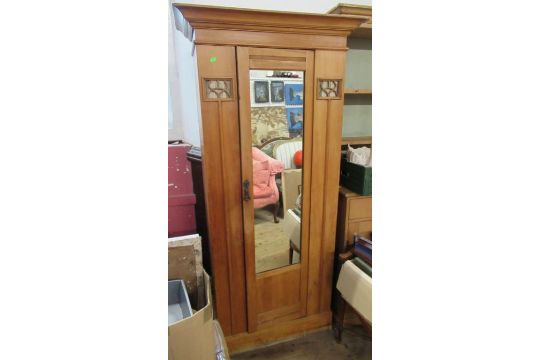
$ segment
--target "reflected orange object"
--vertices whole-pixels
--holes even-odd
[[[297,150],[299,151],[296,151],[293,158],[293,163],[294,161],[295,166],[299,168],[302,167],[303,157],[303,155],[302,150]]]

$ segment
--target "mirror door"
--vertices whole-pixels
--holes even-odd
[[[306,315],[306,311],[309,228],[309,190],[311,167],[311,138],[313,103],[313,51],[238,47],[237,52],[242,178],[243,210],[248,316],[248,330],[252,331],[283,319],[292,319]]]

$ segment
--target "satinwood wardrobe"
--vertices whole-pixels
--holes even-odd
[[[204,187],[216,312],[231,351],[272,341],[329,325],[331,321],[331,298],[338,195],[345,64],[348,34],[359,26],[361,20],[344,16],[262,11],[176,4],[186,36],[193,41],[196,61],[201,120],[201,141]],[[300,150],[302,156],[299,164],[297,158],[290,158]]]

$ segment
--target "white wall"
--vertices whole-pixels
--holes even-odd
[[[169,106],[173,120],[169,120],[169,140],[176,140],[180,139],[197,146],[200,146],[199,122],[198,97],[196,87],[196,81],[194,57],[192,55],[192,43],[186,39],[180,31],[176,30],[173,13],[169,12],[169,88],[170,98]]]
[[[169,139],[181,139],[196,146],[200,146],[199,120],[199,112],[195,64],[192,55],[192,45],[175,27],[171,6],[169,16],[169,68],[170,114],[173,126],[169,126]],[[189,0],[183,3],[269,10],[316,13],[325,13],[341,1],[335,0],[298,0],[294,1],[288,0],[274,0],[270,1],[256,0]],[[347,4],[371,5],[371,0],[346,0]],[[169,0],[171,4],[178,1]]]

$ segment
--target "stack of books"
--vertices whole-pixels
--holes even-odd
[[[372,275],[372,240],[362,236],[354,235],[353,240],[353,254],[357,257],[354,261],[357,266],[370,276]]]

